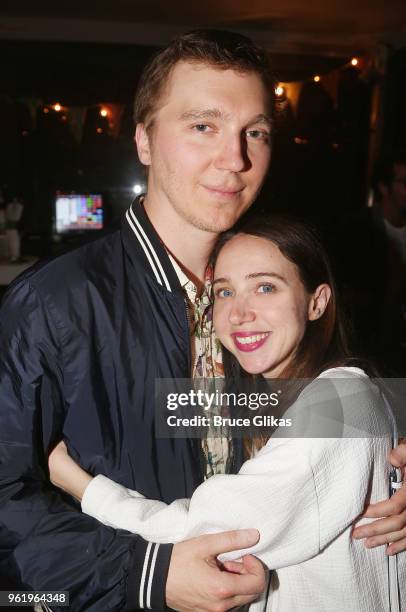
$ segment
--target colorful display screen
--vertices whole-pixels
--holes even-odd
[[[56,233],[61,234],[77,231],[98,230],[103,229],[103,200],[100,194],[93,195],[67,194],[57,194],[55,202],[55,225]]]

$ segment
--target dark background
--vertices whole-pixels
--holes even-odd
[[[53,209],[56,191],[104,194],[107,231],[116,225],[134,196],[133,184],[145,184],[144,171],[137,159],[133,138],[132,104],[138,80],[147,58],[175,35],[198,26],[234,29],[249,36],[268,50],[275,79],[285,85],[288,95],[277,99],[271,170],[254,210],[292,212],[313,222],[323,233],[332,256],[341,297],[360,338],[368,340],[376,326],[374,306],[378,306],[386,270],[362,220],[370,193],[371,173],[378,156],[406,146],[406,15],[404,0],[341,1],[300,3],[290,0],[253,0],[248,8],[245,0],[167,3],[162,0],[118,0],[113,4],[104,0],[73,0],[67,5],[44,0],[34,3],[23,0],[0,7],[0,184],[6,203],[16,196],[25,204],[20,226],[23,256],[49,257],[90,238],[85,235],[56,242],[53,233]],[[121,105],[122,115],[114,130],[109,125],[109,119],[99,116],[102,106]],[[79,136],[71,121],[74,109],[83,108],[84,124]],[[361,279],[364,308],[357,311],[356,301]],[[362,346],[379,358],[383,351]],[[57,102],[64,108],[59,113],[52,108]],[[356,67],[350,66],[353,56],[360,61]],[[301,92],[295,100],[290,86]],[[353,227],[351,246],[347,227]]]
[[[271,6],[264,0],[226,2],[222,3],[206,0],[198,4],[183,2],[168,3],[161,0],[119,0],[113,4],[104,0],[73,0],[68,4],[58,4],[45,0],[33,4],[25,0],[0,6],[0,183],[6,203],[15,195],[22,200],[25,208],[20,228],[23,239],[23,254],[47,255],[52,252],[53,205],[56,191],[101,192],[105,198],[107,227],[115,223],[133,196],[132,185],[146,182],[133,145],[132,103],[139,76],[148,58],[174,35],[197,26],[228,28],[247,34],[268,49],[276,80],[284,82],[301,81],[302,87],[298,103],[292,107],[288,100],[280,104],[273,140],[273,160],[270,174],[256,208],[263,210],[286,210],[300,214],[324,226],[339,217],[366,205],[371,168],[381,149],[389,150],[406,140],[406,21],[403,0],[393,0],[388,7],[382,0],[354,3],[349,0],[326,3],[320,0],[302,6],[291,0],[275,0]],[[64,108],[87,107],[81,138],[75,136],[68,113],[56,113],[51,108],[58,101]],[[106,119],[100,117],[101,104],[124,104],[119,130],[112,134]],[[26,100],[41,101],[34,116]],[[348,64],[354,55],[361,60],[356,69]],[[312,81],[315,74],[322,76],[319,84]],[[43,111],[44,105],[51,109],[46,115]]]

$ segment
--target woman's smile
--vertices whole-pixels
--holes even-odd
[[[236,348],[241,351],[246,352],[254,351],[258,349],[264,345],[268,338],[271,332],[249,331],[240,331],[230,334],[233,338]]]

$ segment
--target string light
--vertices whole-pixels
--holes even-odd
[[[53,110],[56,112],[65,111],[61,116],[61,120],[66,122],[69,119],[65,113],[68,111],[68,108],[64,107],[58,102],[52,105],[43,107],[41,111],[45,114],[49,114]],[[108,118],[108,125],[111,130],[114,126],[114,124],[111,120],[111,111],[106,107],[99,105],[99,116],[103,118]],[[276,85],[274,92],[277,98],[283,98],[290,93],[289,87],[287,89],[280,83]],[[299,137],[294,137],[294,143],[301,145],[306,145],[309,141],[305,138]],[[360,59],[355,56],[350,59],[349,64],[355,68],[360,65]],[[320,83],[322,78],[318,73],[312,77],[313,82]],[[96,131],[99,135],[104,132],[103,128],[97,126]],[[28,135],[28,131],[24,130],[20,133],[24,136]],[[338,149],[340,144],[334,143],[332,148]],[[138,185],[137,190],[138,192]]]
[[[299,145],[307,145],[309,141],[308,140],[308,139],[300,137],[295,137],[294,140],[295,143]]]

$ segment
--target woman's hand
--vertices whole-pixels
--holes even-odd
[[[390,499],[374,504],[369,505],[363,515],[364,518],[372,518],[379,519],[372,522],[367,525],[363,525],[354,529],[353,533],[353,537],[357,539],[361,539],[365,538],[365,546],[368,548],[389,544],[386,550],[387,555],[393,555],[406,550],[406,482]],[[405,468],[406,464],[406,442],[404,439],[395,450],[393,449],[389,458],[392,465],[399,468]]]
[[[77,499],[81,502],[86,487],[93,478],[77,464],[69,455],[65,444],[62,440],[52,451],[49,456],[48,464],[50,473],[50,479],[52,483]]]

